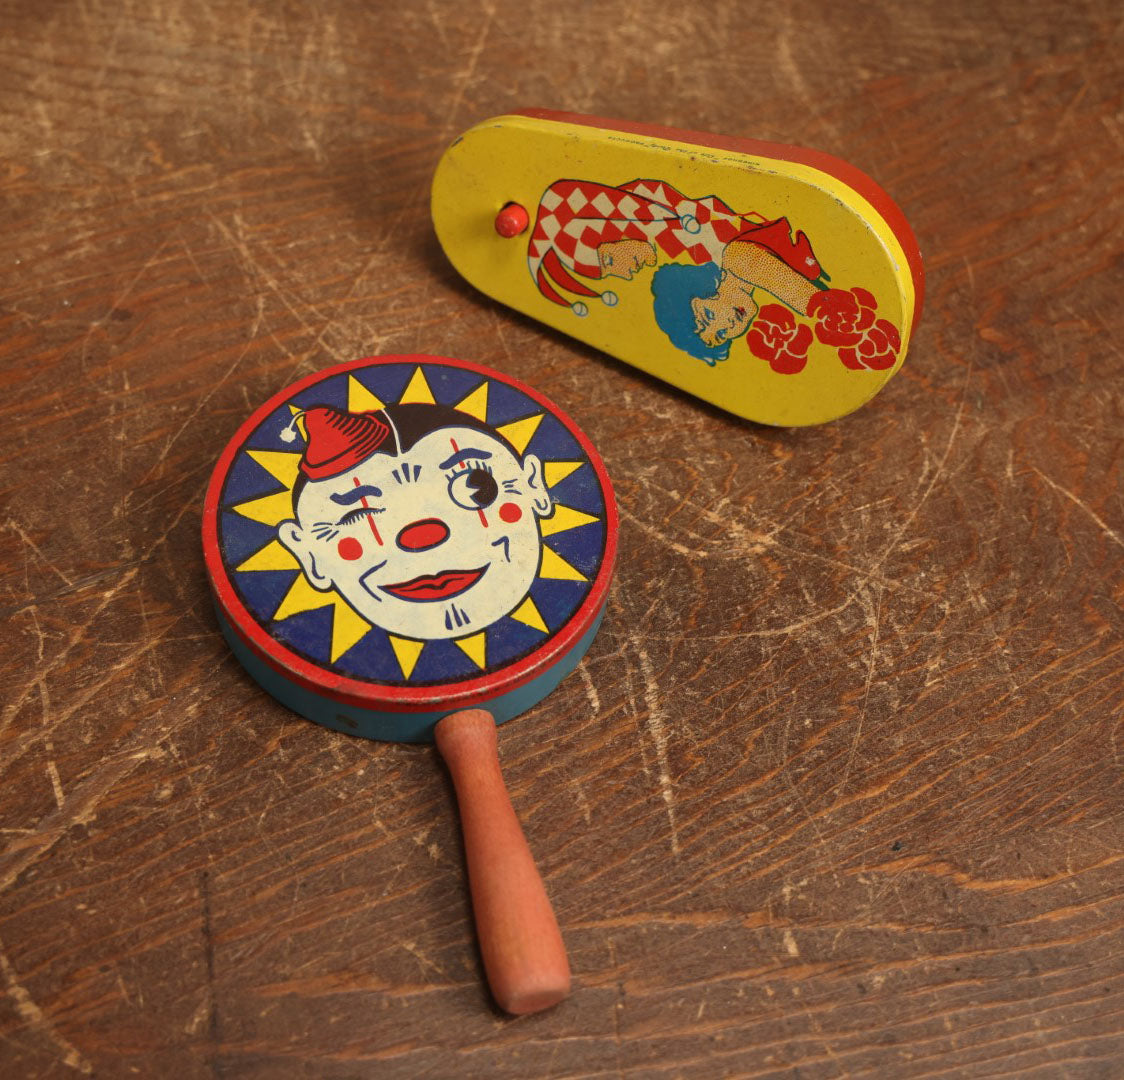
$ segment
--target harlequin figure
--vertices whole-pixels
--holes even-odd
[[[293,518],[278,525],[278,539],[297,559],[309,583],[318,590],[335,589],[357,613],[389,632],[420,640],[462,637],[491,624],[514,609],[526,597],[540,564],[541,542],[538,519],[553,513],[538,457],[519,455],[494,427],[447,406],[410,403],[357,414],[319,405],[298,414],[285,432],[291,442],[302,425],[307,439],[293,491]]]
[[[616,304],[616,293],[594,289],[585,279],[597,281],[611,275],[628,280],[643,267],[656,265],[658,259],[679,260],[685,256],[693,265],[718,264],[729,244],[737,240],[758,249],[773,279],[790,283],[816,281],[823,273],[806,236],[800,231],[793,236],[787,219],[769,220],[757,213],[737,213],[715,195],[693,200],[663,181],[639,179],[616,187],[591,181],[567,179],[554,182],[543,195],[528,245],[529,269],[544,297],[583,316],[588,310],[583,300],[567,300],[567,292],[586,299],[598,297],[609,306]]]

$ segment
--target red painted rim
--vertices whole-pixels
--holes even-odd
[[[911,333],[916,329],[924,301],[924,273],[921,253],[914,234],[903,212],[884,189],[860,169],[828,153],[780,143],[694,131],[662,126],[545,109],[522,109],[510,115],[590,127],[663,139],[806,165],[825,173],[846,184],[869,202],[885,221],[903,249],[915,289],[915,302]]]
[[[472,362],[424,354],[404,354],[362,358],[321,370],[279,391],[250,415],[227,444],[212,473],[204,501],[202,536],[205,565],[217,603],[235,633],[250,649],[281,676],[314,693],[357,707],[405,712],[424,711],[442,705],[461,707],[480,705],[524,685],[561,661],[592,625],[604,606],[616,556],[619,522],[612,485],[601,458],[583,431],[548,398],[512,377]],[[218,538],[218,520],[222,488],[236,455],[254,430],[269,414],[305,389],[328,378],[354,370],[384,364],[439,364],[458,368],[508,384],[554,415],[579,442],[596,474],[605,498],[605,547],[602,562],[586,596],[576,612],[542,647],[499,671],[441,686],[405,687],[363,681],[326,671],[282,645],[264,630],[238,597],[221,557]]]

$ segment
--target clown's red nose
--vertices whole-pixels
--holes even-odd
[[[432,518],[417,521],[405,526],[399,533],[396,539],[398,546],[404,550],[417,552],[433,548],[444,542],[449,537],[449,529],[445,523],[438,519]]]

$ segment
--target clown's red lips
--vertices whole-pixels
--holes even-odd
[[[410,601],[431,601],[447,599],[460,594],[473,586],[485,573],[487,566],[472,570],[455,570],[445,571],[436,575],[422,575],[405,582],[380,586],[383,591],[402,599]]]

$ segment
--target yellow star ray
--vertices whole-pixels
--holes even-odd
[[[400,399],[400,403],[418,403],[435,404],[435,400],[420,365],[415,371]]]
[[[266,525],[275,526],[293,517],[291,490],[286,490],[251,500],[235,505],[232,509],[244,517]]]
[[[585,463],[581,461],[551,461],[544,463],[543,467],[545,483],[549,487],[556,485]]]
[[[465,638],[457,639],[455,643],[480,669],[486,668],[486,632],[482,632]]]
[[[545,537],[585,525],[600,520],[596,517],[560,504],[555,504],[553,513],[550,517],[540,520],[540,534]]]
[[[247,455],[288,489],[292,488],[298,475],[301,454],[297,452],[254,450],[248,450]]]
[[[549,633],[548,628],[532,599],[529,595],[519,606],[510,613],[510,617],[543,633]]]
[[[425,643],[421,641],[397,637],[389,634],[388,638],[399,664],[404,678],[409,679],[420,655]]]
[[[351,412],[364,412],[378,410],[384,408],[384,403],[353,376],[348,376],[348,400],[347,409]]]
[[[360,641],[372,628],[371,624],[337,596],[333,596],[334,608],[330,659],[333,663],[341,656]]]
[[[283,620],[297,614],[313,610],[333,604],[336,594],[315,589],[303,574],[298,575],[273,615],[275,621]]]
[[[464,412],[483,422],[486,422],[487,405],[489,384],[486,380],[453,407],[459,411]]]
[[[550,548],[544,545],[542,551],[542,557],[539,570],[539,577],[557,580],[586,581],[589,579]]]
[[[252,555],[235,569],[240,572],[278,571],[285,570],[300,570],[300,564],[293,555],[276,540],[272,540],[264,547]]]
[[[540,413],[499,427],[496,429],[515,449],[519,454],[523,453],[543,418],[543,414]]]

